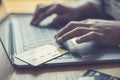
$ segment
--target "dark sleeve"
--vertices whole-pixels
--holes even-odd
[[[105,5],[104,4],[104,0],[85,0],[87,1],[95,7],[97,11],[101,14],[103,14]]]

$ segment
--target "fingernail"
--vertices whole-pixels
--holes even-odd
[[[59,43],[62,43],[62,38],[60,37],[55,40]]]
[[[57,38],[57,41],[60,41],[61,39],[61,37]]]
[[[60,37],[59,34],[59,32],[55,34],[56,39],[57,38]]]

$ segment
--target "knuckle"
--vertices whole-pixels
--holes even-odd
[[[90,24],[88,23],[92,24],[99,23],[99,20],[95,19],[89,19],[85,20],[85,23],[87,23]]]
[[[93,19],[87,19],[86,22],[93,21]]]
[[[93,31],[90,32],[91,36],[96,37],[98,35],[97,32]]]
[[[69,25],[72,25],[76,23],[76,21],[71,21],[70,20]]]
[[[67,26],[72,27],[76,26],[75,25],[75,21],[70,21]]]
[[[89,32],[94,35],[97,33],[94,31]]]
[[[59,8],[60,7],[62,7],[62,5],[58,3],[56,3],[55,6]]]
[[[77,27],[73,30],[78,33],[83,30],[82,28],[78,27]]]

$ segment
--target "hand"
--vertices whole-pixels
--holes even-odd
[[[65,24],[72,20],[76,20],[76,19],[78,16],[76,12],[75,8],[70,7],[59,4],[52,4],[54,5],[45,6],[41,6],[36,10],[35,14],[31,23],[33,25],[37,25],[38,27],[38,25],[42,20],[51,15],[55,13],[56,14],[58,15],[49,26],[51,25],[52,27],[52,25],[56,26]]]
[[[87,20],[86,20],[78,22],[73,22],[73,21],[69,23],[63,28],[60,30],[56,36],[56,39],[58,43],[63,43],[68,40],[72,38],[77,37],[76,42],[79,43],[85,42],[90,40],[94,40],[101,44],[106,45],[116,45],[120,44],[120,21],[115,21],[105,20],[89,19]]]

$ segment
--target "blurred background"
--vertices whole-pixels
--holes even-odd
[[[7,14],[12,13],[34,13],[35,9],[36,9],[37,5],[42,5],[40,4],[49,5],[54,3],[69,4],[74,2],[75,1],[79,1],[77,0],[0,0],[0,21],[2,17],[3,19]]]
[[[32,11],[33,12],[36,6],[41,4],[45,4],[48,5],[54,3],[61,3],[66,4],[74,1],[78,1],[76,0],[4,0],[0,0],[0,3],[2,1],[2,5],[3,3],[8,9],[8,11],[16,11],[16,9],[14,8],[13,10],[13,7],[19,8],[20,8],[19,12],[24,11],[22,12],[31,12]],[[26,11],[26,10],[27,10],[28,11]]]
[[[0,0],[0,4],[1,4],[1,0]]]

